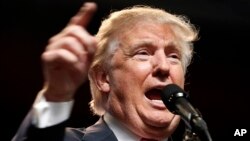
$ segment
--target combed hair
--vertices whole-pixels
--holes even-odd
[[[90,67],[89,74],[90,85],[92,97],[92,99],[90,103],[90,107],[94,114],[102,116],[105,112],[105,107],[107,100],[107,95],[102,94],[98,89],[95,83],[95,79],[96,79],[94,74],[99,71],[107,72],[110,66],[109,61],[112,57],[116,49],[119,45],[119,41],[116,39],[117,35],[122,33],[139,22],[149,22],[169,25],[172,29],[180,44],[182,48],[182,55],[181,59],[183,67],[185,72],[187,67],[190,63],[192,58],[193,52],[193,43],[197,38],[198,33],[194,26],[193,26],[185,16],[181,16],[168,13],[164,10],[147,6],[136,6],[114,12],[109,15],[107,19],[103,20],[98,32],[96,36],[98,44],[97,50],[92,63]]]

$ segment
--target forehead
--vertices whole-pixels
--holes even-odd
[[[170,24],[151,23],[143,22],[137,22],[139,23],[135,23],[133,27],[123,29],[123,32],[118,35],[118,37],[121,43],[126,45],[133,46],[137,44],[141,44],[142,43],[156,45],[162,44],[169,45],[167,44],[176,45],[177,43],[177,39]]]

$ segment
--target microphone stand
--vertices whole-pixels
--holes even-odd
[[[185,97],[185,93],[175,93],[172,99],[169,99],[175,101],[175,108],[176,108],[175,112],[180,115],[186,126],[191,132],[191,135],[195,136],[196,134],[200,140],[201,141],[212,141],[211,135],[210,134],[206,123],[202,118],[202,116],[198,109],[195,109],[190,103],[186,102],[188,100],[182,97]],[[171,110],[171,107],[170,108]]]
[[[185,135],[184,137],[184,141],[212,141],[212,139],[210,133],[209,133],[207,125],[205,121],[198,115],[191,115],[189,121],[184,120],[186,125]]]

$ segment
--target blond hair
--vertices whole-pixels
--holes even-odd
[[[183,16],[178,16],[167,12],[161,9],[144,6],[135,6],[130,8],[119,11],[111,13],[108,18],[103,21],[96,36],[98,43],[98,47],[94,58],[89,71],[89,77],[92,96],[92,99],[90,103],[90,108],[92,109],[93,113],[102,116],[105,112],[105,105],[107,101],[107,97],[102,94],[98,89],[95,83],[95,78],[94,73],[100,71],[107,72],[110,65],[108,61],[111,59],[112,55],[115,51],[118,46],[119,42],[116,38],[117,34],[123,33],[123,31],[127,30],[136,23],[140,21],[141,22],[150,22],[170,25],[173,30],[174,34],[178,37],[180,45],[182,46],[182,63],[185,72],[187,67],[190,63],[192,58],[193,50],[193,41],[197,39],[197,35],[198,33],[192,24]]]

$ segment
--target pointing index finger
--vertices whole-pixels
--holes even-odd
[[[86,27],[90,21],[97,8],[97,5],[95,3],[91,2],[87,2],[83,4],[83,5],[75,16],[72,17],[69,23],[71,25],[80,25],[84,27]]]

